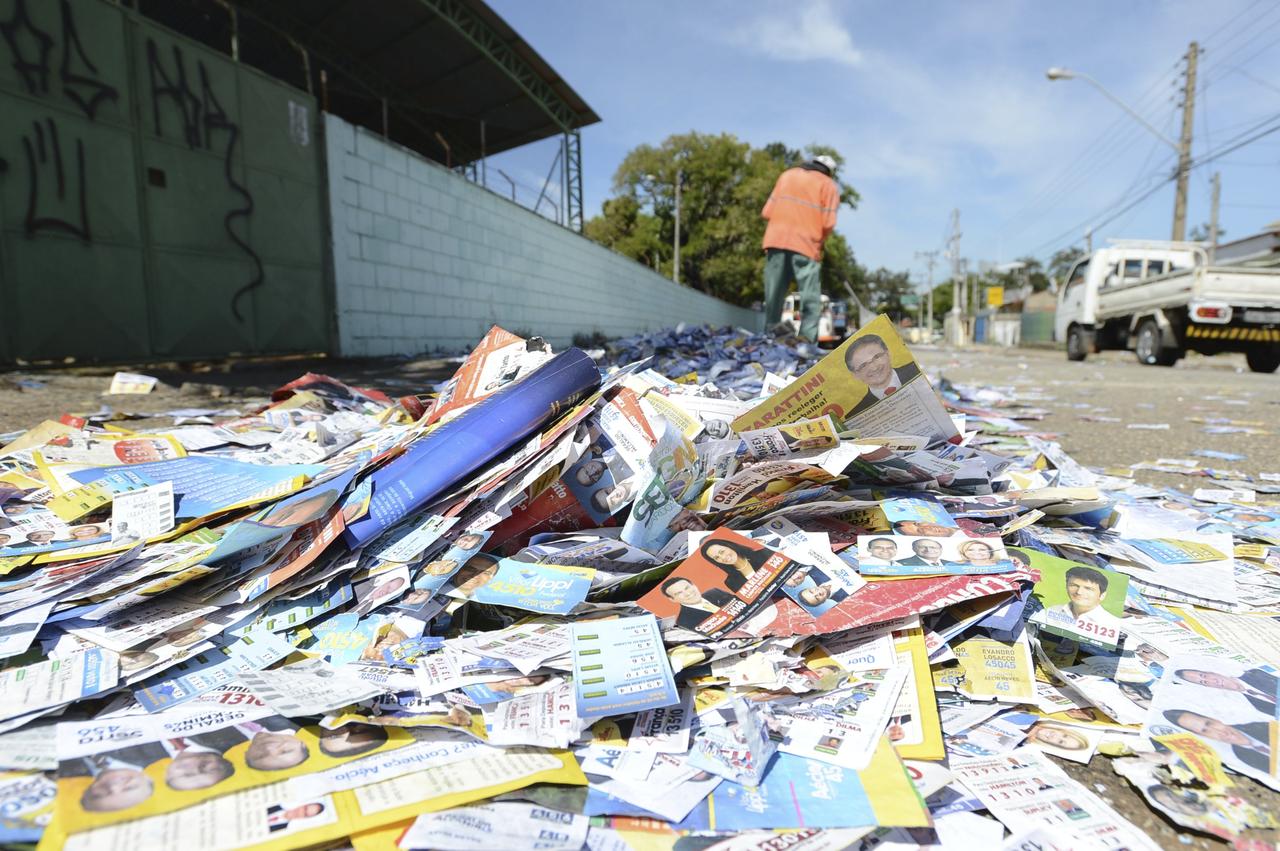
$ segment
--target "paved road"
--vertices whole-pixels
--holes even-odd
[[[1015,396],[1031,396],[1030,404],[1047,410],[1043,420],[1026,424],[1041,431],[1057,433],[1065,450],[1086,466],[1116,467],[1163,458],[1190,458],[1195,449],[1219,450],[1248,456],[1237,463],[1199,458],[1203,465],[1217,469],[1237,469],[1255,476],[1260,472],[1280,472],[1280,373],[1264,375],[1248,372],[1242,355],[1222,355],[1210,358],[1193,355],[1172,368],[1139,365],[1131,352],[1107,352],[1074,364],[1060,350],[977,348],[959,350],[920,350],[919,358],[931,378],[944,377],[956,383],[993,385]],[[1142,471],[1137,474],[1138,481],[1189,491],[1211,484],[1204,478]],[[1207,434],[1200,419],[1228,419],[1265,429],[1269,434]],[[1129,425],[1168,425],[1168,430],[1131,429]],[[1089,421],[1086,417],[1118,418],[1120,422]]]
[[[349,360],[322,358],[281,358],[258,362],[127,367],[120,368],[157,377],[161,381],[152,393],[144,395],[106,395],[115,368],[79,368],[70,370],[0,373],[0,433],[29,428],[44,419],[57,419],[65,413],[95,412],[105,407],[118,412],[147,413],[186,408],[217,408],[236,407],[246,411],[265,404],[271,391],[309,371],[330,375],[355,386],[372,387],[395,397],[430,391],[435,383],[451,376],[459,364],[438,358]],[[122,424],[134,428],[173,424],[170,418],[132,421]],[[32,382],[40,386],[23,386]]]
[[[1139,365],[1131,352],[1107,352],[1080,363],[1068,362],[1061,350],[976,348],[917,350],[918,358],[931,378],[944,377],[956,383],[997,386],[1014,396],[1033,396],[1029,404],[1046,409],[1044,420],[1027,424],[1043,432],[1053,432],[1070,455],[1085,466],[1124,467],[1137,461],[1189,457],[1195,449],[1213,449],[1247,456],[1237,463],[1197,458],[1205,467],[1237,469],[1255,476],[1261,472],[1280,472],[1280,374],[1250,374],[1241,355],[1193,356],[1171,368]],[[1182,834],[1160,815],[1151,810],[1125,780],[1114,773],[1107,757],[1096,756],[1088,766],[1059,762],[1076,779],[1099,794],[1165,848],[1226,848],[1228,844],[1201,835]],[[1209,478],[1139,470],[1134,478],[1153,486],[1175,488],[1189,493],[1197,487],[1214,486]],[[1275,813],[1280,813],[1280,795],[1247,778],[1237,778],[1237,794]],[[1253,423],[1268,434],[1209,435],[1195,418],[1221,418]],[[1128,424],[1169,425],[1168,430],[1129,429]],[[1256,837],[1276,841],[1275,831],[1255,831]],[[1087,421],[1086,416],[1119,418],[1120,422]]]

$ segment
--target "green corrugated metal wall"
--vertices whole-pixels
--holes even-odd
[[[322,158],[314,99],[104,0],[0,0],[0,361],[52,359],[125,360],[154,357],[181,358],[329,350],[331,291],[325,279]]]

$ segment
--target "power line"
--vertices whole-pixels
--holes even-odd
[[[1049,247],[1061,244],[1063,237],[1081,232],[1085,226],[1091,226],[1095,231],[1132,209],[1152,196],[1166,185],[1176,179],[1176,174],[1166,178],[1121,208],[1106,216],[1106,208],[1101,214],[1106,217],[1096,221],[1094,216],[1037,247],[1031,253],[1037,255]],[[1220,148],[1192,161],[1188,169],[1193,170],[1215,160],[1270,134],[1280,131],[1280,114],[1276,114],[1255,125],[1255,129],[1264,128],[1249,136],[1250,131],[1246,131],[1223,144]],[[1270,122],[1277,122],[1269,127],[1262,127]]]
[[[1082,177],[1104,166],[1129,148],[1142,134],[1142,127],[1129,125],[1124,116],[1118,116],[1097,138],[1090,142],[1074,160],[1038,189],[1035,195],[1010,217],[1006,224],[1018,221],[1028,224],[1027,214],[1038,209],[1050,209],[1063,193],[1072,191]],[[1151,89],[1140,99],[1138,109],[1146,109]],[[1168,73],[1155,83],[1167,82]]]
[[[1280,87],[1258,77],[1236,66],[1228,66],[1228,73],[1232,72],[1237,73],[1253,82],[1280,93]]]
[[[1125,192],[1120,194],[1116,201],[1103,210],[1104,213],[1112,207],[1122,203],[1134,187],[1147,182],[1159,174],[1155,173],[1138,177]],[[1067,197],[1072,193],[1076,191],[1087,175],[1083,174],[1076,179],[1075,183],[1068,187],[1059,197]],[[1130,146],[1135,141],[1142,136],[1142,128],[1134,124],[1127,138]],[[1168,128],[1174,117],[1175,113],[1172,109],[1162,125]],[[1021,232],[1035,217],[1027,219],[1023,227],[1014,231],[1014,233]],[[1151,154],[1149,153],[1146,161],[1149,161]],[[1059,237],[1055,237],[1054,241],[1058,241]],[[1081,225],[1088,224],[1087,220]]]
[[[1233,66],[1238,67],[1244,65],[1253,60],[1279,42],[1280,38],[1264,43],[1262,47],[1243,59],[1235,59],[1243,50],[1263,36],[1280,26],[1280,17],[1278,17],[1267,26],[1253,33],[1247,40],[1231,49]],[[1219,68],[1228,68],[1220,62],[1214,62],[1206,72],[1206,85],[1219,80],[1230,72],[1226,70],[1216,74]],[[1225,56],[1227,52],[1220,47],[1218,51]],[[1274,9],[1280,9],[1279,5]]]
[[[1130,148],[1135,140],[1141,137],[1141,128],[1129,125],[1122,114],[1100,132],[1098,136],[1089,142],[1077,157],[1039,188],[1034,195],[1006,220],[1005,227],[1016,221],[1022,224],[1013,233],[1020,232],[1037,217],[1027,215],[1039,209],[1041,214],[1052,207],[1061,196],[1074,190],[1082,177],[1096,170]],[[1170,86],[1172,76],[1180,66],[1180,61],[1172,64],[1157,76],[1154,81],[1135,101],[1134,108],[1140,114],[1152,108],[1158,101],[1161,89]]]
[[[1037,246],[1029,253],[1036,255],[1063,242],[1065,238],[1077,235],[1087,227],[1095,231],[1153,195],[1175,178],[1165,177],[1149,190],[1119,209],[1114,209],[1123,203],[1127,193],[1105,208]],[[1141,178],[1138,182],[1147,182],[1160,176],[1158,171]],[[1106,216],[1111,210],[1116,210],[1112,215]]]
[[[1192,168],[1211,162],[1257,140],[1280,130],[1280,122],[1242,140],[1234,143],[1228,142],[1225,146],[1198,160],[1193,160]],[[1269,122],[1280,121],[1280,113],[1262,121],[1254,127],[1261,127]]]
[[[1258,6],[1262,4],[1266,0],[1254,0],[1254,2],[1222,24],[1204,39],[1201,43],[1208,46],[1217,36],[1221,32]],[[1246,24],[1240,31],[1248,30],[1248,21]]]

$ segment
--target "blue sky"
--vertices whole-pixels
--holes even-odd
[[[1257,126],[1263,130],[1280,122],[1280,2],[1253,0],[1041,3],[1025,2],[837,2],[833,0],[677,2],[588,2],[584,0],[489,0],[490,4],[584,97],[604,120],[583,133],[585,200],[588,216],[610,195],[613,172],[629,148],[684,131],[728,132],[758,145],[777,140],[796,148],[816,140],[836,146],[848,160],[842,176],[863,194],[858,211],[842,210],[839,225],[863,264],[924,272],[914,252],[941,248],[952,208],[961,212],[961,253],[972,264],[1006,261],[1028,253],[1045,257],[1172,174],[1175,153],[1082,80],[1049,82],[1043,72],[1054,64],[1089,73],[1175,140],[1180,58],[1193,38],[1202,42],[1193,153],[1203,157]],[[1191,175],[1188,227],[1209,220],[1209,175],[1222,172],[1222,224],[1228,240],[1250,234],[1280,217],[1280,137],[1279,131],[1198,169]],[[1107,237],[1169,239],[1175,190],[1169,182],[1144,201],[1095,229],[1095,243]],[[495,158],[490,168],[501,167],[536,195],[556,150],[545,141]]]

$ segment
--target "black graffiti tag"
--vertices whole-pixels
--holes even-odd
[[[64,232],[88,242],[92,238],[88,218],[84,143],[76,138],[75,145],[73,187],[68,191],[68,162],[64,162],[62,147],[57,126],[53,119],[46,119],[43,125],[39,122],[33,122],[31,134],[22,139],[28,174],[28,197],[24,225],[25,231],[29,236],[42,231]],[[59,204],[73,208],[73,218],[40,214],[41,201],[40,178],[42,174],[50,177],[54,188],[54,196]]]
[[[51,61],[55,47],[59,48],[58,79],[62,86],[62,94],[71,101],[91,120],[96,120],[97,110],[104,101],[117,101],[120,97],[117,89],[100,79],[98,69],[84,48],[69,0],[60,0],[60,39],[55,40],[51,34],[39,28],[32,20],[25,0],[14,0],[13,12],[8,20],[0,23],[0,36],[6,43],[12,56],[12,65],[28,93],[44,96],[49,93],[52,68]]]
[[[11,64],[27,93],[43,97],[50,93],[53,54],[59,52],[57,79],[63,95],[91,121],[95,121],[101,104],[119,99],[119,91],[99,77],[98,69],[83,46],[69,0],[59,0],[60,36],[58,40],[33,22],[26,0],[14,0],[11,17],[0,23],[0,34],[11,55]],[[48,231],[66,233],[87,242],[93,238],[88,216],[88,199],[83,138],[75,138],[73,152],[69,144],[65,153],[59,126],[53,118],[33,122],[31,131],[20,139],[26,165],[27,186],[24,231],[29,236]],[[0,158],[0,176],[8,173],[10,164]]]
[[[172,46],[172,69],[165,67],[159,48],[153,40],[148,39],[146,46],[148,73],[151,88],[153,129],[157,137],[165,136],[161,105],[165,101],[175,106],[181,122],[181,136],[191,149],[214,150],[214,133],[222,134],[225,141],[221,149],[226,185],[240,200],[240,205],[228,211],[223,218],[223,227],[229,239],[249,258],[254,270],[248,282],[237,290],[231,301],[232,313],[238,321],[245,321],[239,309],[240,300],[264,282],[264,268],[260,258],[247,240],[236,231],[234,224],[242,220],[247,223],[255,208],[254,199],[246,186],[236,178],[234,166],[235,149],[240,137],[240,126],[230,119],[213,90],[206,65],[197,59],[195,67],[199,83],[199,93],[192,89],[183,52],[177,44]]]

